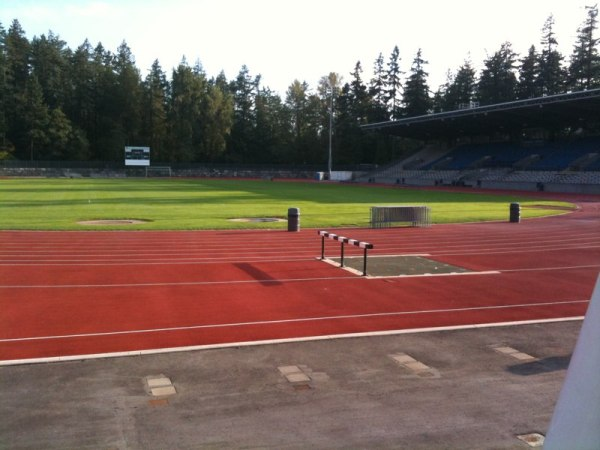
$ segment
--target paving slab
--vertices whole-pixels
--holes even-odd
[[[404,364],[409,363],[416,362],[416,360],[410,356],[403,353],[402,353],[394,355],[390,355],[392,359],[393,359],[400,364]]]
[[[171,380],[169,378],[165,377],[155,377],[157,378],[148,377],[147,380],[148,386],[151,388],[158,387],[171,386],[172,384]]]
[[[151,394],[154,396],[167,396],[176,394],[176,390],[175,390],[174,386],[165,386],[161,387],[156,387],[151,389]]]
[[[416,362],[409,362],[404,364],[407,368],[413,371],[425,371],[430,369],[430,367],[418,361],[414,361]]]
[[[294,365],[290,365],[288,366],[282,366],[278,367],[278,369],[281,373],[284,376],[295,373],[302,373],[302,371],[298,366]]]

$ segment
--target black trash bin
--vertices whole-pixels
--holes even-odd
[[[511,223],[519,223],[520,221],[520,204],[518,203],[511,203],[510,206],[510,215],[509,219]]]
[[[300,209],[298,208],[289,208],[288,211],[288,232],[296,232],[300,230]]]

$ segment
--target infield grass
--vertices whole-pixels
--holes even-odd
[[[239,228],[288,228],[286,223],[261,223],[231,222],[232,218],[286,218],[289,207],[300,208],[301,228],[369,226],[370,206],[401,205],[430,205],[433,223],[448,223],[499,220],[508,220],[510,202],[521,203],[523,219],[566,212],[557,208],[574,208],[570,203],[542,200],[528,197],[358,185],[284,181],[204,179],[53,179],[17,178],[12,179],[0,179],[0,229],[25,230],[113,230],[117,229],[138,230],[230,229]],[[82,221],[108,219],[140,219],[148,222],[136,225],[91,226],[77,224]]]

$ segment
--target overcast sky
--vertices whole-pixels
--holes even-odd
[[[434,91],[445,80],[448,69],[455,71],[468,57],[478,70],[487,54],[493,54],[505,40],[511,42],[514,50],[523,56],[531,45],[538,47],[544,22],[553,13],[560,52],[567,57],[571,54],[577,31],[586,18],[585,4],[594,4],[595,0],[366,0],[165,0],[3,0],[0,4],[0,21],[6,31],[14,19],[19,20],[29,39],[52,30],[73,50],[88,38],[94,47],[99,41],[113,53],[124,39],[129,46],[144,77],[156,58],[168,75],[184,56],[191,65],[199,60],[209,76],[216,76],[222,69],[230,80],[235,78],[244,63],[253,75],[262,75],[262,83],[284,96],[288,86],[296,79],[307,82],[314,90],[319,79],[330,72],[337,72],[348,82],[356,61],[361,61],[364,70],[363,81],[369,81],[375,59],[382,52],[387,62],[394,45],[399,46],[402,70],[408,71],[418,48],[428,62],[429,86]]]

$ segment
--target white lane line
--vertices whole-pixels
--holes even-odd
[[[207,285],[268,283],[277,284],[295,282],[328,281],[335,280],[362,279],[366,280],[373,279],[398,278],[410,278],[467,275],[493,275],[502,273],[498,271],[482,271],[442,273],[429,273],[414,275],[372,276],[362,276],[362,272],[348,270],[348,267],[343,267],[351,273],[355,273],[356,276],[323,277],[305,278],[275,279],[230,280],[218,281],[200,281],[176,282],[125,283],[105,284],[70,284],[48,285],[0,285],[0,289],[51,289],[60,288],[64,289],[85,288],[111,288],[120,287],[124,288],[135,287],[153,287],[176,286],[200,286]],[[322,261],[332,264],[337,264],[326,259]]]
[[[366,277],[352,276],[340,276],[338,277],[304,278],[276,279],[263,279],[241,280],[209,281],[172,282],[135,283],[99,284],[81,284],[59,285],[8,285],[4,286],[0,285],[0,289],[38,289],[61,288],[65,289],[74,288],[109,288],[122,287],[126,288],[133,287],[153,287],[176,286],[191,286],[214,285],[223,285],[265,283],[277,284],[281,283],[292,282],[327,281],[345,279],[366,279]]]
[[[240,257],[233,259],[224,259],[216,261],[212,260],[198,260],[194,259],[188,260],[162,260],[152,261],[134,260],[119,262],[105,261],[107,262],[99,261],[93,263],[85,262],[55,262],[51,260],[49,262],[45,262],[38,260],[33,260],[37,262],[27,262],[22,260],[17,263],[6,263],[0,262],[0,266],[127,266],[150,265],[198,265],[229,264],[241,262],[250,263],[266,263],[277,262],[275,263],[288,262],[315,261],[314,257],[293,258],[271,259],[260,259],[249,257]]]
[[[31,255],[26,256],[29,259],[17,258],[13,256],[9,258],[1,258],[0,261],[9,263],[28,262],[93,262],[101,262],[106,261],[111,262],[118,261],[116,262],[161,261],[210,261],[218,262],[231,260],[234,258],[237,260],[248,258],[268,258],[289,257],[291,251],[283,251],[263,252],[254,252],[247,254],[243,254],[232,252],[228,255],[210,257],[201,255],[196,255],[185,257],[178,257],[164,258],[165,254],[161,257],[128,258],[127,255],[120,257],[117,255],[82,255],[79,257],[76,255],[67,255],[71,257],[54,258],[50,257],[38,258],[32,259]],[[316,255],[317,251],[296,251],[293,256],[298,257],[302,255]]]
[[[68,256],[107,257],[112,257],[127,256],[132,254],[143,256],[175,256],[180,255],[183,251],[187,254],[212,254],[216,253],[221,254],[225,253],[234,254],[244,253],[261,254],[289,252],[289,248],[269,246],[270,250],[265,250],[265,246],[253,248],[248,246],[242,246],[225,250],[205,248],[192,248],[192,247],[177,249],[170,247],[162,251],[158,250],[150,251],[138,251],[135,249],[115,250],[108,252],[107,249],[101,249],[104,251],[98,253],[90,252],[89,249],[77,251],[73,250],[55,250],[33,251],[24,251],[18,250],[4,251],[0,250],[0,256],[8,257],[16,255],[26,255],[30,257],[45,256]]]
[[[356,271],[355,276],[300,278],[279,279],[245,280],[204,281],[172,282],[134,283],[99,284],[72,284],[50,285],[0,285],[0,289],[45,289],[56,288],[69,289],[82,288],[151,287],[178,286],[199,286],[208,285],[270,283],[274,284],[296,282],[324,281],[356,279],[365,280],[415,278],[422,278],[457,276],[494,275],[505,273],[547,271],[555,271],[589,269],[600,268],[600,264],[593,264],[591,265],[567,266],[511,269],[495,269],[483,271],[458,272],[446,273],[431,273],[412,275],[366,276],[362,276],[362,272]],[[318,260],[335,266],[339,268],[339,263],[328,259]],[[341,269],[349,269],[345,267]]]
[[[477,324],[441,327],[434,327],[355,333],[350,333],[334,335],[321,335],[305,337],[223,343],[178,347],[139,350],[105,353],[34,358],[0,361],[0,366],[61,362],[96,359],[149,355],[180,352],[195,351],[244,347],[290,343],[297,343],[328,340],[367,337],[388,336],[446,331],[454,331],[528,325],[560,322],[579,321],[584,320],[582,316],[560,318]]]
[[[256,258],[262,255],[267,258],[276,258],[278,254],[289,255],[289,250],[279,249],[256,251],[249,252],[247,248],[240,251],[216,252],[205,251],[201,254],[215,253],[219,256],[208,257],[204,256],[172,257],[166,258],[164,256],[177,255],[181,253],[164,252],[160,253],[134,253],[138,256],[145,256],[142,258],[138,257],[127,260],[131,252],[121,255],[113,253],[98,254],[83,252],[77,254],[70,252],[61,255],[54,252],[32,259],[35,255],[22,252],[15,252],[22,256],[27,256],[29,259],[15,258],[16,255],[0,252],[0,261],[7,263],[32,262],[56,262],[60,263],[79,262],[102,262],[102,258],[111,258],[107,261],[124,260],[126,262],[147,261],[211,261],[228,260],[235,256],[236,259],[245,258]],[[447,255],[458,256],[523,253],[531,253],[574,250],[590,250],[600,248],[600,243],[592,242],[568,245],[559,243],[542,245],[531,245],[515,243],[513,247],[504,246],[500,249],[484,244],[474,245],[469,248],[462,246],[445,246],[441,245],[423,252],[427,245],[423,245],[420,250],[408,248],[404,246],[398,247],[393,244],[386,244],[378,246],[378,251],[384,251],[388,253],[402,253],[406,254],[427,253],[437,255]],[[294,250],[298,257],[304,254],[315,254],[317,251],[301,250]],[[231,253],[231,256],[223,256],[222,253]],[[159,258],[150,257],[154,255],[163,256]],[[189,248],[185,253],[190,254]],[[47,256],[58,256],[53,258]]]
[[[555,247],[533,248],[522,245],[517,248],[511,248],[504,250],[495,250],[491,248],[481,248],[463,251],[459,251],[431,250],[430,253],[434,256],[468,256],[487,255],[506,254],[529,253],[551,252],[558,251],[587,250],[600,248],[600,244],[598,245],[591,245],[573,246],[567,247],[563,246],[559,247]],[[391,251],[394,249],[384,249],[387,251]]]
[[[386,251],[421,252],[431,252],[435,251],[444,252],[463,252],[468,253],[482,251],[518,250],[525,249],[534,251],[557,248],[573,249],[590,248],[596,248],[600,243],[600,239],[588,240],[582,242],[572,243],[561,240],[550,241],[543,243],[527,241],[513,242],[507,244],[503,243],[497,243],[477,242],[471,245],[463,244],[449,245],[448,241],[436,245],[435,243],[422,245],[414,242],[388,242],[380,244],[376,248]]]
[[[0,249],[0,256],[8,257],[12,255],[47,256],[108,256],[116,257],[120,255],[126,256],[132,253],[145,256],[158,255],[178,255],[183,252],[203,254],[212,253],[261,253],[284,252],[289,251],[288,247],[281,246],[265,243],[264,245],[256,246],[242,245],[225,248],[202,247],[188,246],[182,248],[170,246],[150,249],[146,246],[141,251],[135,248],[130,248],[125,245],[121,246],[117,249],[109,249],[105,246],[96,249],[86,245],[83,250],[80,246],[76,248],[56,249],[58,248],[38,249],[34,250],[17,248],[13,249]],[[504,242],[491,240],[476,242],[472,240],[467,243],[444,240],[439,242],[431,241],[420,242],[413,239],[410,243],[411,247],[418,247],[422,251],[427,248],[434,248],[443,251],[476,251],[484,248],[488,249],[514,247],[520,248],[526,243],[530,249],[542,249],[556,245],[571,248],[584,248],[599,244],[598,236],[575,239],[562,238],[532,241],[526,240]],[[381,243],[376,247],[384,249],[406,248],[407,244],[406,239],[401,240],[389,240]],[[297,249],[299,243],[294,243]],[[270,247],[267,251],[264,246]],[[377,240],[376,236],[371,240]]]
[[[542,271],[565,270],[572,270],[594,268],[600,268],[600,264],[593,264],[591,265],[568,266],[552,267],[543,267],[531,268],[509,269],[497,269],[500,273],[521,272]]]
[[[195,330],[263,325],[272,325],[307,322],[311,322],[335,320],[358,319],[382,317],[392,317],[413,315],[468,312],[523,308],[558,306],[583,303],[588,303],[590,300],[570,300],[566,301],[531,303],[508,305],[481,306],[477,307],[435,309],[427,310],[405,311],[348,315],[326,316],[263,321],[225,323],[162,328],[105,332],[47,336],[12,338],[6,338],[0,339],[0,343],[9,342],[35,341],[44,340],[65,339],[87,337],[93,337],[140,334]]]

